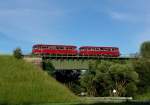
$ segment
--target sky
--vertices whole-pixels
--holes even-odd
[[[30,53],[34,44],[56,44],[75,45],[79,47],[82,46],[110,46],[119,47],[121,54],[126,54],[135,53],[139,51],[140,44],[144,41],[150,40],[150,0],[0,0],[0,54],[6,53],[10,54],[17,47],[21,48],[25,54]]]

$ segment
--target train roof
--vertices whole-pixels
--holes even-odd
[[[70,45],[55,45],[43,44],[37,44],[33,45],[33,47],[38,46],[51,46],[64,47],[69,47],[78,48],[76,46]]]
[[[114,47],[102,46],[82,46],[78,49],[85,48],[117,48],[118,50],[118,47]]]

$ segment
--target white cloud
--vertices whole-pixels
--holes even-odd
[[[113,19],[122,20],[128,20],[129,19],[129,15],[121,13],[115,12],[111,12],[110,14]]]
[[[125,12],[116,12],[114,11],[112,12],[113,11],[109,12],[109,15],[112,19],[120,21],[130,22],[137,23],[150,23],[150,14],[148,13],[146,13],[142,12],[144,13],[139,13]]]

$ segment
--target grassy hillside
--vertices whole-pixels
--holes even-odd
[[[22,60],[16,60],[15,58],[8,56],[0,56],[0,103],[9,103],[13,104],[26,103],[45,103],[54,102],[52,103],[59,102],[72,102],[77,101],[78,98],[71,93],[68,89],[49,76],[48,75],[48,74],[37,67],[32,65],[32,64],[27,63]]]

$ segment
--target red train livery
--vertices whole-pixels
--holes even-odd
[[[102,47],[88,46],[83,46],[79,48],[79,53],[82,57],[83,55],[86,56],[105,56],[112,57],[116,57],[120,56],[119,48],[115,47]]]
[[[49,45],[39,44],[35,44],[37,45],[33,45],[32,52],[33,54],[42,55],[67,55],[72,56],[70,55],[75,56],[79,55],[82,56],[98,56],[113,57],[119,57],[120,55],[120,53],[119,48],[115,47],[103,47],[87,46],[83,46],[79,48],[79,51],[78,51],[76,46],[68,45]]]
[[[44,45],[40,44],[42,45],[38,44],[36,45],[34,45],[32,49],[32,53],[35,54],[39,54],[43,55],[41,54],[45,55],[43,54],[54,55],[77,55],[77,47],[75,46],[67,45],[69,46],[65,45]]]

